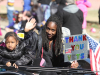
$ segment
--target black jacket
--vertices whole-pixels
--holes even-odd
[[[72,64],[69,62],[64,62],[64,60],[63,49],[60,50],[62,51],[60,51],[58,56],[56,56],[54,51],[53,44],[52,42],[51,46],[51,50],[45,50],[45,47],[43,50],[43,58],[44,58],[46,62],[46,66],[44,67],[68,67]],[[41,72],[40,75],[59,75],[55,72]]]
[[[4,64],[8,61],[12,60],[13,63],[13,61],[18,65],[24,65],[29,64],[30,65],[31,64],[32,65],[34,61],[35,58],[40,58],[41,54],[40,55],[40,51],[42,48],[42,38],[40,37],[41,35],[36,33],[35,31],[30,31],[27,33],[23,32],[25,31],[20,31],[20,32],[25,34],[25,38],[22,40],[21,38],[21,43],[19,45],[14,51],[10,52],[4,47],[0,46],[0,51],[2,52],[0,52],[2,57],[4,58],[1,60]],[[41,30],[39,30],[39,33],[41,33]]]
[[[24,33],[25,35],[24,39],[20,41],[24,42],[23,43],[23,45],[28,47],[31,48],[30,53],[32,56],[32,65],[34,65],[34,59],[38,58],[36,59],[41,58],[41,53],[40,52],[42,49],[42,43],[41,30],[37,30],[37,32],[36,32],[32,30],[27,33],[23,32],[25,31],[20,31],[20,33]],[[35,63],[36,63],[36,62],[35,61]]]
[[[67,0],[55,0],[57,4],[65,5],[66,1]]]
[[[43,57],[46,61],[47,64],[46,67],[66,67],[70,66],[71,63],[69,62],[64,63],[64,60],[63,49],[61,49],[58,56],[56,56],[54,51],[53,44],[52,42],[51,46],[51,50],[47,50],[43,49]]]
[[[62,22],[62,27],[66,27],[70,29],[71,35],[80,34],[82,34],[82,29],[83,17],[83,13],[76,5],[72,4],[67,6],[66,6],[62,8],[58,8],[58,10],[56,14],[61,18]]]
[[[30,53],[31,49],[26,47],[25,48],[22,44],[19,46],[17,46],[15,50],[11,51],[6,48],[7,47],[0,46],[0,56],[1,60],[0,58],[1,63],[5,65],[7,62],[11,62],[12,64],[15,63],[18,65],[28,65],[32,60],[32,55],[30,55]]]
[[[37,30],[37,34],[36,32],[32,30],[33,31],[29,31],[28,33],[23,32],[25,35],[23,42],[22,40],[23,44],[24,44],[31,48],[32,48],[32,51],[35,52],[33,53],[37,55],[34,56],[39,57],[40,55],[40,50],[42,50],[42,43],[41,30]],[[37,53],[38,54],[36,54],[36,53]]]

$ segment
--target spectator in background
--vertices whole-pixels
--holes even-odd
[[[16,32],[21,29],[21,25],[22,17],[22,13],[18,13],[15,21],[14,21],[7,26],[6,26],[5,30],[8,32]]]
[[[59,9],[65,7],[66,6],[65,2],[66,4],[66,0],[55,0],[58,5],[58,7]]]
[[[56,1],[52,2],[50,9],[51,7],[51,15],[56,13],[58,8],[63,8],[65,5],[66,0],[54,0]]]
[[[10,25],[13,21],[13,17],[14,5],[14,0],[7,0],[7,15],[9,23]]]
[[[40,17],[41,19],[41,15],[39,15],[39,18],[36,16],[38,16],[37,14],[39,13],[37,12],[39,8],[38,3],[38,1],[36,0],[31,0],[31,12],[32,16],[36,19],[37,23],[39,19]],[[39,12],[40,14],[40,10]]]
[[[55,0],[52,0],[50,4],[50,9],[51,15],[55,14],[57,11],[58,4],[57,3]]]
[[[26,16],[23,16],[21,27],[21,29],[24,29],[26,24],[28,21],[32,16],[30,11],[27,11],[25,15]]]
[[[31,0],[31,6],[35,5],[39,2],[36,2],[39,0]]]
[[[50,16],[50,4],[51,0],[38,0],[39,5],[42,9],[44,16],[44,20],[47,20]]]
[[[87,8],[91,7],[91,3],[87,0],[78,0],[80,1],[76,1],[76,3],[79,8],[83,13],[84,18],[83,21],[83,25],[82,26],[83,32],[86,32],[86,25],[87,27],[86,17],[88,12]]]
[[[66,2],[66,0],[55,0],[58,5],[60,5],[64,6]]]
[[[23,15],[24,17],[27,11],[31,11],[31,0],[24,0],[23,11]]]
[[[61,18],[63,25],[62,23],[62,27],[66,27],[70,29],[71,35],[80,34],[82,34],[82,30],[83,16],[83,12],[74,4],[74,0],[66,0],[66,4],[65,2],[66,6],[65,7],[59,8],[58,9],[57,13],[56,14]]]

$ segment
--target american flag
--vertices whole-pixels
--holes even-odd
[[[69,48],[65,50],[65,54],[70,53],[71,53],[71,50],[73,49]]]
[[[97,74],[95,75],[100,75],[100,44],[98,42],[88,35],[87,34],[87,38],[89,42],[90,52],[90,56],[91,70],[93,71],[97,71],[95,73]]]

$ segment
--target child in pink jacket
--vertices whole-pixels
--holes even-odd
[[[86,17],[88,12],[87,8],[91,7],[91,3],[87,0],[78,0],[80,1],[76,1],[76,3],[79,8],[83,13],[84,19],[82,28],[85,29],[86,29],[87,24],[86,19]]]

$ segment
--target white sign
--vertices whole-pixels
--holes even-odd
[[[73,35],[64,37],[63,51],[64,57],[64,62],[72,61],[77,60],[79,60],[86,59],[88,55],[88,51],[87,46],[88,46],[87,42],[87,38],[85,34],[80,34],[82,35]]]

